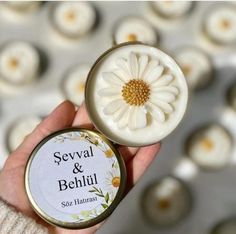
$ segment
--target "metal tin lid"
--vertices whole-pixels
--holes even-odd
[[[54,225],[60,226],[64,228],[75,229],[87,228],[96,224],[108,217],[118,204],[121,199],[124,192],[126,180],[126,172],[124,163],[122,158],[118,152],[110,142],[97,132],[78,128],[69,128],[53,133],[40,142],[33,151],[28,161],[25,173],[25,185],[27,194],[30,202],[35,211],[46,221]]]

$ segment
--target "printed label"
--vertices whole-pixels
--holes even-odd
[[[52,138],[45,143],[38,151],[32,161],[29,173],[29,186],[32,197],[40,209],[49,216],[55,219],[65,222],[83,222],[94,218],[101,214],[110,206],[116,195],[120,185],[120,168],[117,159],[112,150],[106,143],[99,138],[88,133],[75,131],[71,131]]]

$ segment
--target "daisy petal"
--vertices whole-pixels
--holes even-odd
[[[148,105],[151,109],[151,110],[150,112],[154,119],[155,119],[159,122],[164,122],[165,120],[165,115],[163,111],[157,106],[152,104],[152,103],[149,102]]]
[[[157,86],[162,86],[163,84],[163,86],[167,85],[173,80],[173,76],[168,74],[164,74],[166,75],[163,75],[156,81],[151,85],[155,86],[159,85]]]
[[[115,112],[113,117],[114,121],[119,121],[125,113],[126,112],[127,112],[129,108],[127,104],[123,104],[121,108],[116,112]]]
[[[108,115],[112,114],[117,111],[122,107],[123,103],[124,103],[122,99],[118,99],[111,101],[104,109],[104,111],[103,109],[104,114]]]
[[[109,84],[121,86],[123,85],[123,81],[118,76],[112,72],[103,72],[102,75],[105,81],[109,83]]]
[[[130,109],[129,106],[126,112],[124,112],[124,113],[120,120],[119,119],[118,126],[119,128],[123,128],[127,126],[129,118],[130,113]]]
[[[124,82],[128,82],[130,80],[130,76],[127,75],[126,72],[121,69],[116,69],[112,72],[117,76]]]
[[[101,96],[115,96],[120,94],[122,92],[116,87],[108,87],[110,88],[105,88],[98,91],[98,94]]]
[[[168,103],[173,102],[175,99],[175,95],[171,93],[167,92],[161,92],[157,93],[153,95],[155,98]]]
[[[129,123],[129,127],[131,130],[135,129],[139,129],[145,127],[147,124],[146,110],[143,106],[141,107],[132,107],[132,111],[131,109],[129,119],[128,125]]]
[[[128,77],[132,76],[131,75],[127,64],[126,60],[122,58],[118,58],[116,61],[117,66],[125,72]]]
[[[153,91],[157,92],[160,91],[164,91],[172,93],[176,95],[180,92],[179,91],[175,86],[162,86],[158,87],[154,87],[153,90]]]
[[[148,57],[149,56],[145,55],[142,54],[139,59],[139,73],[138,78],[139,78],[141,79],[143,75],[143,73],[147,66],[148,62]]]
[[[164,68],[164,67],[160,65],[156,67],[148,74],[150,75],[145,76],[145,80],[149,83],[151,83],[155,81],[160,77],[163,72]]]
[[[130,72],[132,77],[132,79],[137,79],[138,77],[138,70],[139,70],[137,57],[136,57],[135,53],[131,52],[128,58],[128,63],[130,68]]]
[[[159,65],[159,61],[155,60],[151,60],[146,67],[146,68],[143,73],[143,77],[141,78],[145,79],[146,79],[146,78],[153,69]]]
[[[169,104],[160,100],[159,100],[152,98],[150,100],[151,103],[157,106],[163,110],[164,112],[168,114],[173,112],[174,108]]]
[[[128,125],[130,130],[134,130],[135,128],[135,123],[136,109],[134,106],[131,106],[130,109],[130,113],[128,121]]]
[[[143,106],[141,107],[137,107],[135,118],[135,128],[137,129],[144,128],[147,124],[146,110]]]

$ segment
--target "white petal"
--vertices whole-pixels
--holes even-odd
[[[151,97],[150,102],[160,108],[166,113],[168,114],[173,112],[174,108],[173,110],[173,107],[169,104],[160,100],[154,99],[156,98],[152,98]]]
[[[102,75],[105,81],[113,85],[115,85],[122,86],[124,83],[117,75],[112,72],[103,72]]]
[[[139,59],[139,74],[138,78],[142,79],[141,78],[143,77],[143,73],[147,66],[148,62],[148,57],[149,56],[145,55],[142,54]]]
[[[155,87],[151,89],[155,92],[164,91],[172,93],[176,95],[180,92],[179,91],[177,87],[173,86],[158,86],[160,87]]]
[[[128,124],[129,117],[130,113],[130,109],[129,106],[126,112],[124,112],[124,113],[120,120],[119,119],[118,126],[119,128],[123,128],[127,126]]]
[[[108,88],[104,88],[98,91],[98,94],[101,96],[115,96],[121,94],[121,90],[117,87],[110,87]]]
[[[145,77],[149,75],[149,74],[154,68],[158,66],[159,62],[160,61],[155,60],[151,60],[146,67],[146,68],[143,73],[143,77],[141,78],[145,79]]]
[[[133,106],[130,107],[130,112],[128,121],[128,125],[130,130],[134,130],[135,128],[135,122],[136,108]]]
[[[144,128],[147,124],[147,118],[146,113],[147,113],[146,109],[142,106],[143,107],[137,107],[135,119],[135,128],[137,129]]]
[[[164,67],[160,65],[156,67],[149,73],[150,74],[144,77],[144,78],[149,84],[155,81],[160,77],[163,72],[164,68]]]
[[[116,61],[117,66],[125,72],[128,77],[132,76],[131,75],[130,71],[127,64],[126,60],[122,58],[118,58]]]
[[[136,57],[135,53],[131,52],[128,58],[128,63],[130,68],[130,72],[132,77],[132,79],[137,79],[138,77],[138,71],[139,73],[138,69],[139,70],[137,57]]]
[[[161,99],[160,100],[168,103],[172,102],[176,99],[174,94],[167,92],[161,92],[153,94],[153,97],[157,99]]]
[[[113,72],[115,75],[119,77],[122,81],[126,83],[127,82],[130,80],[130,76],[128,75],[127,74],[124,70],[120,69],[115,69]]]
[[[126,113],[124,112],[127,112],[129,108],[127,104],[125,102],[120,109],[116,112],[115,112],[113,117],[114,121],[118,121],[121,120],[122,116]]]
[[[144,128],[147,124],[147,119],[146,114],[147,112],[144,106],[140,106],[142,107],[132,107],[131,111],[130,109],[129,124],[128,122],[130,130]]]
[[[156,86],[159,85],[157,86],[167,85],[173,80],[173,76],[168,74],[166,74],[162,76],[156,81],[151,85]]]
[[[117,111],[121,108],[123,104],[123,100],[121,99],[117,99],[112,101],[104,108],[104,111],[103,109],[104,114],[108,115],[112,114]]]
[[[159,122],[164,122],[165,120],[165,115],[163,111],[157,106],[152,104],[152,102],[151,104],[149,101],[148,106],[151,107],[150,113],[153,117],[155,119]]]

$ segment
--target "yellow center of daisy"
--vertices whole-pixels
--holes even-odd
[[[109,149],[104,152],[107,158],[111,158],[113,155],[113,151],[110,149]]]
[[[211,151],[212,150],[214,146],[213,142],[209,139],[208,138],[204,138],[201,142],[202,147],[206,150],[209,151]]]
[[[191,75],[190,74],[192,69],[191,65],[187,64],[186,64],[182,66],[182,70],[185,76]]]
[[[112,186],[115,187],[119,187],[120,183],[120,177],[116,177],[118,176],[112,178]]]
[[[73,10],[69,10],[71,11],[65,12],[64,17],[67,22],[74,22],[76,18],[76,15],[74,11]]]
[[[128,41],[137,41],[137,35],[132,33],[128,35],[127,38]]]
[[[161,210],[167,210],[170,206],[171,205],[169,200],[164,198],[162,199],[160,199],[157,204],[157,208]]]
[[[84,93],[85,85],[84,83],[83,83],[79,83],[77,87],[78,92],[82,93],[83,91]]]
[[[222,19],[220,22],[220,27],[224,30],[226,30],[230,28],[231,26],[231,22],[230,21],[226,19]]]
[[[12,58],[8,61],[8,65],[10,69],[14,70],[19,66],[19,62],[18,59],[14,58]]]
[[[128,104],[136,106],[140,106],[144,104],[149,99],[150,93],[150,88],[148,84],[142,80],[134,79],[132,79],[123,86],[122,91],[122,95],[124,99]]]

